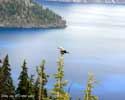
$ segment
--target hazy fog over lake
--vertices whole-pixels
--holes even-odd
[[[70,4],[62,3],[54,3],[51,2],[43,4],[48,7],[64,17],[67,22],[67,28],[63,29],[16,29],[0,28],[0,56],[3,57],[8,53],[9,54],[10,62],[12,69],[12,74],[15,84],[17,84],[17,79],[21,70],[21,66],[25,58],[27,61],[27,65],[29,69],[29,73],[35,74],[35,69],[36,65],[40,65],[42,59],[46,58],[46,72],[51,75],[56,72],[56,68],[58,56],[58,52],[57,47],[62,46],[69,50],[70,54],[65,56],[65,64],[64,68],[65,72],[65,79],[69,80],[69,84],[73,83],[71,90],[71,95],[75,98],[82,97],[85,86],[88,76],[88,72],[92,72],[95,73],[95,77],[99,82],[94,90],[95,95],[99,96],[100,100],[125,100],[125,86],[124,88],[125,80],[125,6],[121,5],[89,5],[69,3]],[[50,90],[52,87],[54,82],[52,77],[51,77],[47,86]]]

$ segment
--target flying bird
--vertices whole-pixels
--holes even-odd
[[[64,54],[68,54],[69,52],[62,47],[58,47],[58,49],[59,49],[61,54],[64,55]]]

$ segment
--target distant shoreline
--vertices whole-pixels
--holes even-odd
[[[11,27],[5,26],[1,27],[0,25],[0,29],[64,29],[68,26],[62,27],[17,27],[9,26]]]
[[[0,28],[22,28],[25,29],[23,28],[27,29],[34,28],[43,29],[47,29],[56,28],[54,29],[59,28],[66,28],[67,27],[66,23],[62,23],[64,24],[59,24],[55,25],[51,24],[45,25],[25,25],[27,26],[23,25],[22,26],[18,25],[0,25]]]
[[[97,2],[87,2],[89,3],[83,2],[77,2],[67,1],[69,2],[63,1],[57,1],[53,0],[50,0],[46,1],[41,1],[44,3],[48,3],[46,2],[50,3],[48,2],[53,3],[66,3],[64,4],[68,3],[67,4],[73,3],[71,4],[84,4],[91,5],[95,4],[100,5],[125,5],[125,2],[123,2],[111,3]]]

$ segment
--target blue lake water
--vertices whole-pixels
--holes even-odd
[[[70,54],[65,56],[65,64],[64,68],[65,72],[65,79],[69,80],[69,86],[72,82],[71,94],[74,99],[79,97],[83,97],[83,91],[85,88],[88,76],[88,72],[92,72],[95,73],[95,77],[99,82],[93,92],[95,95],[99,96],[100,100],[125,100],[125,58],[125,6],[121,5],[98,5],[78,4],[68,3],[70,4],[62,3],[54,3],[50,2],[48,3],[43,3],[44,6],[48,7],[57,13],[63,16],[63,17],[67,22],[67,28],[63,29],[26,29],[0,28],[0,56],[3,57],[8,53],[9,54],[10,62],[12,69],[12,76],[14,80],[15,85],[17,85],[19,73],[20,73],[22,64],[24,59],[26,59],[28,68],[30,74],[36,74],[35,70],[35,66],[40,64],[42,59],[46,59],[46,72],[51,75],[48,85],[47,84],[48,90],[52,88],[54,82],[52,76],[56,72],[57,66],[58,52],[57,47],[62,46],[69,50]]]

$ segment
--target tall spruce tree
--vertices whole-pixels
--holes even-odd
[[[31,75],[29,78],[28,91],[29,89],[28,94],[30,97],[29,96],[28,100],[34,100],[35,96],[35,92],[34,79],[34,75]]]
[[[0,68],[0,100],[3,98],[1,98],[3,89],[3,84],[5,79],[4,78],[3,69],[1,65]]]
[[[28,98],[28,96],[33,95],[34,95],[34,91],[33,80],[33,76],[32,76],[29,78],[26,65],[27,64],[25,60],[24,61],[24,62],[22,66],[22,70],[18,79],[19,79],[19,82],[18,87],[16,91],[17,94],[21,96],[22,97],[19,99],[24,100],[30,100],[33,98]],[[23,95],[25,97],[22,98]]]
[[[52,89],[51,94],[54,95],[55,99],[58,100],[69,100],[70,99],[69,94],[65,92],[63,88],[65,88],[63,87],[67,85],[67,80],[64,80],[63,82],[64,74],[63,68],[64,64],[64,59],[62,53],[59,58],[58,65],[58,70],[56,74],[54,74],[54,78],[56,79],[56,84],[54,84],[54,88]]]
[[[84,100],[98,100],[98,97],[93,95],[92,94],[92,90],[94,87],[93,83],[94,83],[98,82],[94,79],[94,75],[95,74],[91,73],[90,72],[89,77],[87,84],[87,89],[85,91]]]
[[[34,95],[35,93],[34,80],[34,75],[31,75],[29,78],[29,90],[28,94],[30,95]]]
[[[36,100],[43,100],[47,98],[47,91],[46,87],[45,87],[48,81],[49,74],[48,76],[45,72],[45,60],[43,60],[41,66],[40,64],[40,69],[38,66],[36,69],[38,76],[38,78],[37,78],[35,86],[36,90]]]
[[[10,98],[10,95],[13,95],[14,97],[15,93],[15,89],[13,83],[13,81],[11,75],[11,70],[9,62],[9,58],[7,54],[6,57],[4,59],[2,67],[0,68],[1,70],[2,79],[0,80],[2,81],[1,85],[2,83],[1,88],[2,86],[1,91],[2,89],[1,94],[6,95],[8,95],[8,99],[10,100],[13,98]]]

